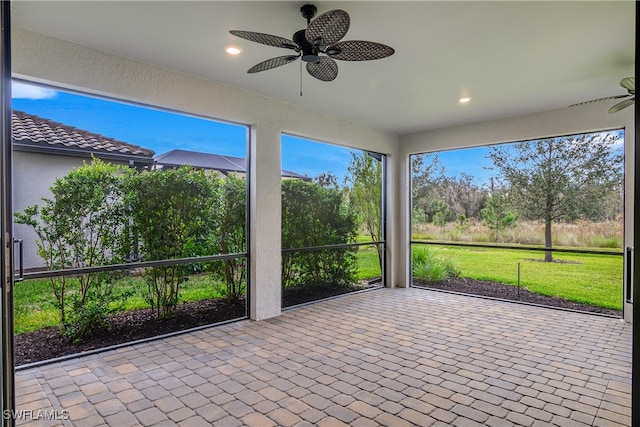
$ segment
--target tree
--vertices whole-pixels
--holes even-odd
[[[90,163],[71,170],[66,176],[56,179],[50,189],[53,197],[43,199],[44,206],[32,205],[23,212],[15,214],[16,222],[32,226],[38,237],[38,252],[49,270],[58,270],[100,266],[123,262],[126,249],[122,233],[127,223],[123,202],[124,189],[120,177],[120,168],[95,158]],[[49,278],[64,332],[75,340],[80,340],[102,326],[106,317],[115,308],[111,304],[117,297],[114,287],[115,281],[112,273],[81,273],[73,277],[61,276]]]
[[[215,195],[212,199],[209,217],[214,224],[214,232],[209,234],[214,253],[229,254],[246,252],[246,183],[244,178],[229,174],[225,179],[215,180]],[[214,263],[212,271],[215,276],[223,280],[225,284],[224,293],[229,301],[233,303],[240,302],[246,291],[246,285],[247,261],[245,257],[228,259]]]
[[[498,241],[500,231],[507,229],[515,225],[518,218],[517,214],[508,209],[507,198],[504,190],[494,190],[487,203],[487,206],[480,211],[480,215],[485,225],[494,232],[494,241]]]
[[[617,183],[622,163],[622,156],[616,152],[615,147],[619,137],[616,133],[596,133],[559,137],[536,141],[521,142],[513,145],[492,148],[489,157],[508,185],[509,190],[521,213],[530,218],[541,219],[545,225],[545,248],[552,248],[552,223],[560,219],[573,217],[586,205],[597,203]],[[552,252],[548,249],[545,253],[545,262],[553,261]]]
[[[435,213],[432,209],[432,204],[434,200],[445,198],[442,189],[442,182],[444,178],[444,168],[440,162],[438,155],[421,154],[411,155],[411,168],[412,186],[411,190],[412,200],[412,210],[415,212],[421,212],[422,215],[414,215],[414,218],[421,218],[426,222],[430,221]]]
[[[485,204],[487,196],[486,191],[475,183],[473,177],[462,172],[459,176],[449,177],[442,176],[439,183],[442,189],[443,199],[449,206],[453,215],[462,215],[466,217],[478,217],[480,211]]]
[[[314,179],[315,182],[322,187],[326,187],[330,188],[339,189],[338,180],[336,176],[330,171],[321,173],[316,177]]]
[[[382,174],[382,162],[371,153],[365,152],[358,153],[352,152],[352,156],[351,161],[348,167],[348,173],[346,180],[350,185],[349,199],[355,211],[363,223],[365,230],[374,242],[382,241],[382,183],[383,179]],[[383,258],[382,245],[376,245],[380,267],[382,270]]]
[[[434,212],[432,219],[433,225],[438,226],[442,232],[451,215],[451,211],[447,203],[441,200],[436,200],[432,204]]]
[[[355,214],[344,201],[343,195],[338,189],[323,187],[316,183],[298,180],[283,180],[281,188],[282,192],[282,247],[288,249],[313,247],[351,243],[355,241],[357,226]],[[332,286],[342,286],[351,284],[355,281],[356,265],[355,252],[349,248],[340,248],[314,251],[285,251],[281,257],[282,281],[285,289],[301,285]]]
[[[213,180],[217,179],[189,166],[184,166],[177,168],[168,168],[128,174],[128,201],[134,224],[134,230],[140,238],[143,252],[146,261],[183,258],[201,255],[206,247],[211,221],[208,217],[213,196]],[[148,268],[143,275],[148,286],[147,299],[159,318],[165,318],[173,314],[178,301],[180,285],[186,280],[188,266],[182,265],[170,265]]]

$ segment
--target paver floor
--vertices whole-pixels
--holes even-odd
[[[347,296],[285,311],[281,317],[257,322],[243,321],[17,372],[17,405],[22,425],[126,426],[130,425],[299,426],[447,425],[600,426],[630,425],[631,325],[615,319],[410,288],[406,289],[383,289]]]

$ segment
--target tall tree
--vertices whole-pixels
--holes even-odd
[[[494,241],[498,241],[500,232],[509,228],[515,225],[518,218],[518,215],[512,212],[509,208],[506,193],[503,189],[494,189],[486,205],[480,212],[480,216],[487,227],[494,232]]]
[[[439,180],[443,191],[444,200],[449,206],[454,215],[463,215],[466,217],[478,217],[481,209],[486,205],[487,197],[487,191],[475,183],[474,177],[461,172],[461,175],[444,177]]]
[[[552,223],[560,219],[575,217],[584,207],[598,202],[616,183],[619,178],[622,165],[622,155],[617,152],[616,147],[619,137],[617,133],[595,133],[552,138],[543,140],[523,142],[506,146],[492,147],[489,157],[509,186],[510,195],[523,215],[544,221],[545,227],[545,248],[552,248]],[[553,261],[552,252],[548,249],[545,253],[545,261],[549,262]]]
[[[433,209],[433,201],[444,199],[443,183],[445,170],[437,154],[434,155],[425,153],[411,156],[411,181],[412,211],[421,213],[425,222],[433,221],[433,216],[436,212]]]
[[[352,157],[348,169],[346,180],[350,185],[351,188],[349,198],[355,211],[363,223],[365,230],[374,242],[382,240],[382,162],[373,153],[363,152],[359,153],[351,152]],[[376,245],[380,267],[382,268],[382,249],[381,245]]]

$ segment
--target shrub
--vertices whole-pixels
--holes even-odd
[[[450,260],[444,260],[433,255],[426,246],[414,246],[412,250],[412,275],[416,278],[431,282],[439,281],[459,277],[460,272]]]
[[[141,252],[146,260],[157,260],[183,258],[201,255],[206,245],[210,228],[210,208],[213,204],[214,177],[206,175],[202,170],[196,170],[188,166],[177,167],[127,174],[128,196],[127,200],[133,220],[133,231],[141,240]],[[182,264],[147,268],[143,274],[147,286],[147,300],[159,318],[165,318],[173,314],[178,301],[180,285],[187,279],[189,267]]]
[[[213,251],[211,252],[226,254],[246,252],[246,188],[245,179],[230,174],[225,179],[216,181],[216,189],[215,196],[212,201],[210,217],[214,223],[214,230],[209,236]],[[230,302],[239,302],[245,294],[246,288],[246,282],[247,262],[246,258],[234,258],[212,264],[212,272],[214,277],[224,282],[222,292]]]
[[[43,198],[44,206],[33,205],[26,208],[24,212],[15,214],[16,222],[32,226],[38,237],[37,245],[39,254],[49,270],[56,270],[106,265],[123,262],[125,250],[122,244],[122,234],[127,222],[123,202],[124,190],[118,167],[93,158],[91,163],[71,170],[66,176],[56,179],[51,188],[52,198]],[[64,332],[75,340],[80,340],[93,332],[113,310],[108,307],[115,297],[113,290],[116,281],[102,273],[83,273],[72,279],[64,276],[49,278]]]
[[[282,248],[301,248],[354,242],[357,232],[357,222],[355,214],[343,200],[343,194],[337,189],[324,187],[312,182],[296,180],[284,180],[282,184]],[[354,283],[356,275],[356,252],[351,249],[332,249],[319,251],[282,253],[282,279],[284,288],[298,285],[321,284],[343,285]]]

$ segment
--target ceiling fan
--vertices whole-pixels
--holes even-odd
[[[635,77],[626,77],[620,81],[620,85],[629,92],[627,93],[629,94],[606,97],[583,102],[576,104],[570,105],[573,106],[587,104],[607,100],[614,99],[627,98],[616,104],[611,107],[608,111],[610,113],[614,113],[619,111],[635,103]]]
[[[349,41],[340,41],[346,34],[349,28],[350,20],[348,13],[342,10],[331,10],[320,15],[312,21],[317,11],[316,5],[306,4],[299,8],[303,18],[307,19],[307,28],[298,31],[293,35],[292,40],[273,35],[255,32],[238,30],[230,30],[231,34],[253,42],[294,50],[296,54],[280,56],[258,63],[249,69],[247,73],[254,73],[264,71],[288,64],[300,58],[306,63],[306,68],[310,75],[322,81],[332,81],[337,77],[338,67],[335,60],[356,61],[362,61],[379,59],[387,57],[394,53],[394,49],[381,43],[357,40]]]

